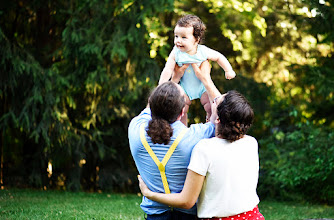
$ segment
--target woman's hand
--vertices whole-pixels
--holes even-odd
[[[185,209],[189,209],[193,207],[197,200],[204,182],[205,176],[195,173],[194,171],[188,170],[187,176],[181,193],[173,193],[169,194],[153,192],[149,190],[147,186],[142,179],[140,175],[138,175],[139,185],[141,191],[143,195],[149,199],[166,205]]]
[[[191,64],[194,70],[196,77],[204,83],[204,81],[208,81],[206,80],[211,79],[210,73],[211,71],[211,66],[208,60],[207,60],[203,62],[202,63],[199,68],[197,65],[198,64]]]
[[[193,68],[198,79],[201,80],[201,81],[205,87],[208,93],[210,101],[212,102],[215,98],[221,95],[221,94],[214,84],[212,80],[210,75],[211,69],[210,63],[208,61],[204,61],[199,68],[196,64],[191,64]]]
[[[145,183],[142,179],[140,175],[136,176],[138,177],[139,185],[141,192],[144,196],[148,197],[150,192],[151,192]]]

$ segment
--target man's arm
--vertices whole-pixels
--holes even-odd
[[[186,69],[188,68],[190,64],[185,64],[180,67],[176,64],[175,63],[174,72],[175,73],[173,73],[171,81],[175,83],[179,83],[180,79],[182,78],[184,74]]]

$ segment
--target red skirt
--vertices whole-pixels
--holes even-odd
[[[199,218],[199,220],[263,220],[265,219],[261,213],[259,212],[258,207],[257,205],[253,210],[246,212],[238,214],[233,216],[226,217],[222,217],[204,218]]]

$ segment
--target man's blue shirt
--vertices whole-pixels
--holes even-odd
[[[171,193],[178,193],[182,191],[187,172],[187,168],[190,161],[191,153],[193,148],[201,139],[214,137],[215,125],[209,122],[205,124],[194,124],[189,127],[187,132],[178,145],[168,162],[165,169],[167,179]],[[128,130],[130,149],[139,173],[149,189],[155,192],[159,192],[164,193],[164,188],[158,168],[142,144],[140,137],[140,127],[143,122],[146,128],[151,118],[151,112],[149,108],[146,108],[137,116],[131,120]],[[168,145],[160,144],[153,144],[150,137],[146,134],[146,140],[160,161],[162,160],[170,147],[180,133],[186,127],[181,121],[177,121],[170,125],[173,127],[173,135],[169,144]],[[143,196],[141,207],[146,214],[160,214],[170,209],[169,207],[160,203],[150,200]],[[196,206],[188,210],[184,209],[177,209],[183,212],[196,215]]]

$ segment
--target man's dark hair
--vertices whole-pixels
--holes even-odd
[[[149,98],[149,104],[152,114],[152,119],[149,123],[147,134],[150,136],[153,143],[168,144],[173,133],[172,128],[170,124],[176,121],[177,117],[181,114],[182,110],[185,105],[185,100],[179,89],[175,83],[169,81],[162,84],[157,87],[151,94]]]

